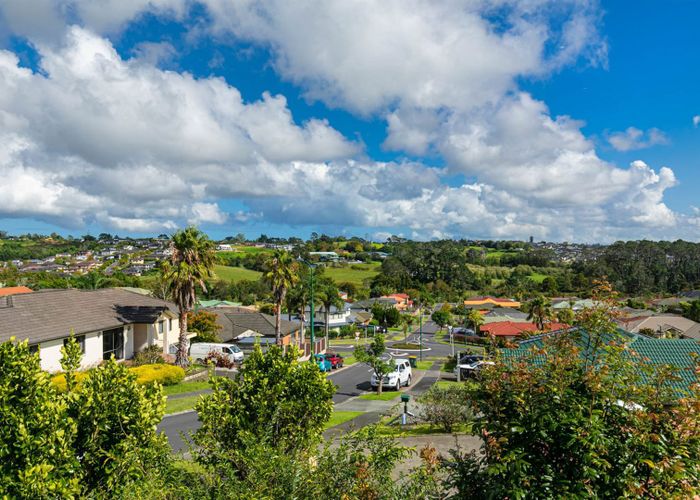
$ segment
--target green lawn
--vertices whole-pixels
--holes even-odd
[[[192,381],[182,382],[174,385],[168,386],[163,386],[163,391],[166,396],[191,392],[194,392],[210,388],[209,382],[205,380],[203,381]]]
[[[382,394],[372,393],[366,394],[359,396],[359,399],[370,400],[374,400],[389,401],[399,396],[401,392],[397,391],[383,391]]]
[[[379,273],[379,264],[375,263],[370,264],[357,264],[356,267],[360,267],[362,269],[352,269],[351,266],[335,267],[326,267],[324,270],[324,275],[333,279],[337,283],[350,282],[361,287],[366,279],[371,279]]]
[[[433,365],[433,361],[427,360],[423,360],[425,361],[417,361],[416,364],[416,368],[420,370],[427,370]]]
[[[200,395],[195,395],[174,399],[168,399],[166,403],[165,414],[169,414],[183,411],[193,409],[196,403],[199,401]]]
[[[364,412],[358,411],[333,411],[329,420],[325,425],[325,430],[336,426],[353,419],[362,414]]]
[[[214,265],[214,273],[217,278],[236,282],[244,280],[250,280],[254,281],[259,279],[262,275],[260,272],[247,269],[240,267],[235,267],[220,265]]]
[[[350,355],[348,356],[343,356],[344,360],[343,359],[344,366],[349,366],[356,363],[357,361],[354,355]]]

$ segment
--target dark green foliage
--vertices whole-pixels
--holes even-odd
[[[375,303],[371,310],[373,319],[377,321],[377,324],[387,328],[395,327],[401,322],[401,314],[395,307],[391,306],[383,305],[379,303]]]
[[[470,388],[463,384],[458,384],[442,388],[435,385],[422,395],[419,400],[422,405],[421,414],[421,418],[427,422],[440,428],[445,432],[450,433],[455,428],[461,425],[469,424],[473,416],[473,412],[469,398]]]
[[[157,364],[164,363],[162,352],[163,352],[162,347],[155,345],[148,346],[137,353],[136,353],[133,359],[133,366],[140,366],[150,364]]]
[[[235,379],[217,378],[212,380],[213,394],[203,399],[196,407],[203,426],[195,433],[195,441],[201,448],[197,453],[198,459],[205,464],[228,463],[246,443],[254,442],[289,453],[304,449],[319,438],[332,410],[332,396],[335,390],[333,385],[319,370],[315,363],[298,362],[296,349],[291,348],[285,355],[279,347],[273,346],[264,353],[258,347],[249,355]]]
[[[211,342],[215,343],[220,341],[218,334],[222,328],[217,322],[217,315],[209,311],[201,310],[194,313],[188,313],[188,329],[193,332],[197,332],[197,336],[192,339],[190,343],[203,342]]]

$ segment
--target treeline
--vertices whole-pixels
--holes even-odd
[[[622,293],[633,295],[668,293],[674,294],[682,291],[700,288],[700,244],[680,240],[672,242],[644,241],[617,242],[605,248],[600,256],[594,262],[578,262],[571,265],[574,271],[592,277],[600,278],[605,277]]]

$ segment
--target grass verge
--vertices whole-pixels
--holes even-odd
[[[416,369],[421,370],[426,370],[430,369],[433,364],[433,361],[427,360],[423,360],[425,361],[417,361],[416,364]]]
[[[366,394],[359,396],[359,399],[370,400],[389,401],[399,396],[401,392],[397,391],[383,391],[382,394],[372,393]]]
[[[364,412],[358,411],[334,411],[331,415],[330,419],[325,425],[325,429],[331,428],[353,419],[362,414]]]
[[[163,393],[167,396],[175,394],[180,394],[199,391],[210,388],[208,381],[193,381],[183,382],[170,386],[163,386]]]
[[[200,395],[195,395],[174,399],[168,399],[166,403],[165,414],[170,414],[187,410],[193,409],[200,397]]]

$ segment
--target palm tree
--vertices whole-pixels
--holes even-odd
[[[551,302],[545,297],[540,295],[531,300],[527,305],[527,309],[528,315],[527,320],[535,323],[539,330],[544,330],[545,324],[551,320],[552,314]]]
[[[475,309],[470,309],[466,316],[467,320],[474,330],[475,334],[479,335],[480,328],[484,323],[484,319],[482,315],[479,311]]]
[[[339,294],[339,291],[336,285],[330,281],[321,283],[315,298],[317,300],[323,305],[325,318],[325,331],[326,345],[328,345],[329,331],[329,316],[331,307],[335,307],[339,309],[343,307],[344,303]]]
[[[264,281],[269,284],[272,289],[273,298],[275,306],[275,332],[277,345],[282,345],[281,328],[281,310],[288,290],[298,281],[297,264],[288,252],[277,250],[264,263],[265,272],[263,276]]]
[[[211,276],[215,258],[213,244],[206,235],[194,227],[189,227],[184,230],[176,232],[171,238],[170,245],[172,252],[169,262],[164,263],[162,270],[164,280],[179,310],[179,323],[180,331],[175,364],[186,368],[188,363],[187,348],[187,313],[193,309],[196,301],[196,286],[198,285],[206,291],[205,279]]]
[[[404,332],[404,340],[406,340],[408,331],[409,330],[416,319],[412,314],[403,314],[402,316],[402,320]]]
[[[310,293],[308,285],[301,279],[296,285],[289,290],[286,299],[286,306],[289,312],[295,311],[299,314],[301,336],[300,337],[300,345],[303,346],[305,342],[306,309],[310,303]]]

